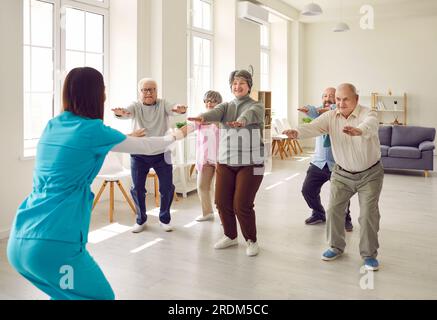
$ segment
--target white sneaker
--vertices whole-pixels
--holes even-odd
[[[208,221],[210,220],[214,220],[214,214],[212,213],[209,214],[204,216],[205,215],[201,215],[196,218],[195,221],[200,222]]]
[[[134,233],[139,233],[143,231],[144,231],[146,224],[147,223],[145,223],[141,225],[140,225],[136,223],[135,224],[132,229],[131,232]]]
[[[166,224],[165,224],[161,222],[160,221],[160,226],[162,227],[165,232],[169,232],[173,231],[173,228],[170,223]]]
[[[223,249],[227,248],[231,246],[238,245],[238,240],[237,238],[233,239],[228,238],[230,237],[225,236],[217,242],[214,246],[215,249]]]
[[[259,247],[257,242],[253,242],[252,240],[248,240],[247,243],[248,248],[247,246],[246,252],[247,256],[254,256],[258,255],[259,251]]]

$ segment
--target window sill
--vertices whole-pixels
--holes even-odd
[[[23,155],[19,157],[20,161],[31,161],[35,160],[36,156],[35,155],[31,155],[25,156]]]

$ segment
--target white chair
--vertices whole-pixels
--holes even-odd
[[[131,176],[130,170],[125,168],[122,163],[122,155],[118,153],[109,152],[105,159],[104,163],[97,177],[98,178],[103,180],[103,183],[94,201],[92,210],[94,209],[108,183],[110,184],[110,196],[109,219],[111,224],[114,220],[114,183],[116,183],[121,191],[124,197],[135,215],[136,211],[135,207],[132,201],[121,184],[120,179]]]

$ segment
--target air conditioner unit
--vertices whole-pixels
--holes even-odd
[[[242,1],[238,3],[238,14],[239,18],[255,23],[259,25],[267,24],[268,22],[269,12],[263,8],[251,2],[247,1]]]

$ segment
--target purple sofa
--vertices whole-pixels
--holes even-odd
[[[381,160],[384,168],[423,170],[426,176],[428,176],[428,171],[433,171],[434,153],[435,146],[434,143],[436,129],[416,126],[381,126],[379,129],[379,136],[381,147]]]

